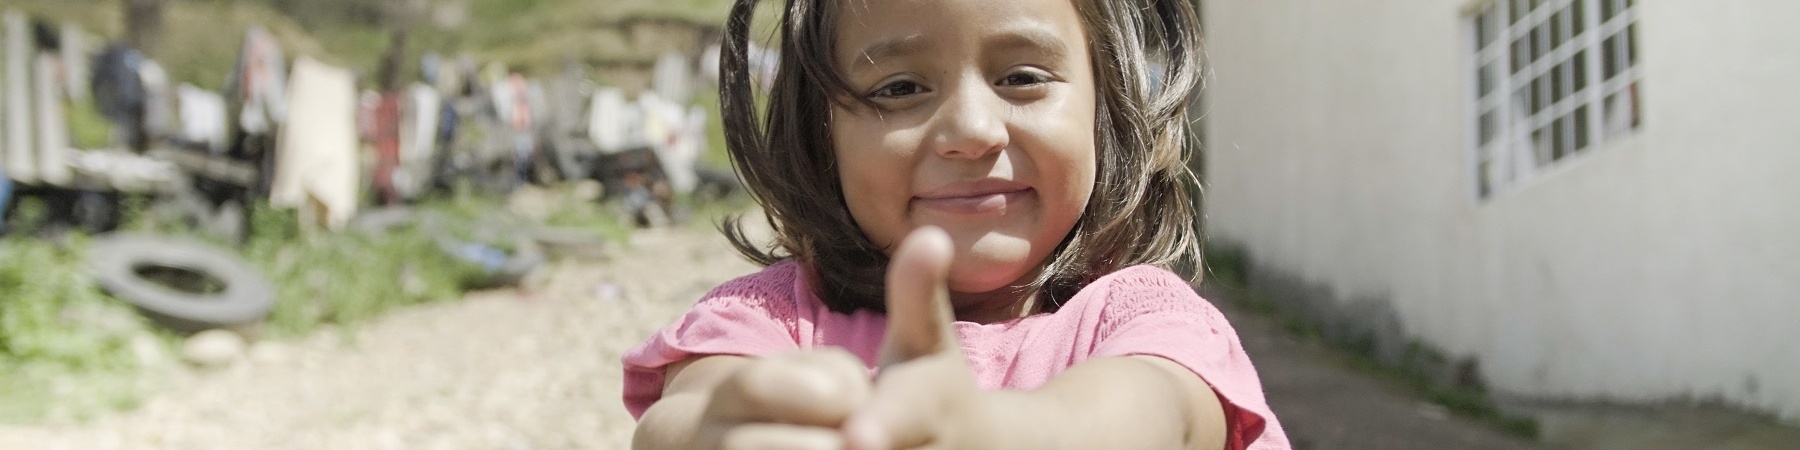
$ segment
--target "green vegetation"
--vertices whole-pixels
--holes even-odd
[[[155,330],[128,306],[101,293],[84,268],[81,256],[87,239],[77,236],[58,242],[11,238],[0,241],[0,291],[5,294],[0,301],[0,421],[17,422],[47,417],[81,418],[93,412],[134,406],[143,381],[136,376],[153,353],[169,354],[173,347],[173,336]]]
[[[276,284],[279,300],[266,325],[267,331],[275,337],[300,335],[324,325],[357,325],[394,308],[431,301],[455,299],[461,295],[462,280],[478,275],[478,269],[455,260],[439,250],[429,234],[415,226],[405,226],[378,236],[353,232],[302,234],[292,212],[264,209],[253,215],[255,233],[243,250],[244,255]]]
[[[707,140],[706,145],[706,151],[702,156],[701,163],[707,166],[722,168],[732,168],[733,164],[726,149],[722,118],[720,114],[719,98],[717,90],[702,89],[695,93],[694,102],[708,112],[706,127]]]
[[[399,3],[379,0],[165,0],[164,31],[155,55],[175,80],[218,91],[233,65],[245,30],[260,24],[274,35],[290,58],[303,55],[346,67],[366,76],[374,76],[380,57],[389,46],[393,24],[409,24],[408,71],[415,70],[419,56],[430,50],[449,55],[468,53],[483,62],[490,61],[539,74],[555,73],[570,59],[596,66],[647,66],[665,47],[677,44],[658,25],[719,27],[730,7],[731,0],[433,0],[425,3],[444,7],[445,15],[429,12],[402,19],[382,15]],[[93,0],[12,0],[7,5],[31,16],[77,25],[109,42],[124,34],[124,8],[120,2]],[[766,37],[772,29],[773,7],[760,9],[757,35]]]
[[[244,32],[252,26],[259,25],[269,29],[290,57],[303,55],[338,64],[350,64],[364,57],[373,62],[372,56],[365,56],[367,42],[331,42],[337,46],[327,47],[292,19],[268,8],[214,0],[165,0],[164,32],[155,58],[170,74],[174,83],[189,83],[211,90],[220,90],[234,65]],[[90,0],[11,0],[7,4],[30,17],[77,25],[99,40],[91,44],[97,47],[119,39],[124,29],[124,9],[122,2]],[[376,53],[386,45],[372,47]]]
[[[92,102],[73,102],[67,115],[70,132],[70,145],[75,148],[93,149],[106,147],[110,143],[111,123],[100,114]]]

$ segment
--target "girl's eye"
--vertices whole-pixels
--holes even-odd
[[[1006,86],[1029,86],[1049,82],[1049,77],[1043,74],[1032,72],[1016,72],[1006,76],[1000,80],[999,85]]]
[[[873,98],[899,98],[917,94],[923,92],[923,87],[916,83],[902,80],[894,82],[881,86],[868,95]]]

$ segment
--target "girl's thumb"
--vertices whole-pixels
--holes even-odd
[[[953,254],[952,242],[947,234],[939,228],[928,226],[913,231],[902,242],[890,261],[886,285],[886,305],[888,325],[879,363],[884,367],[944,351],[959,350],[953,327],[954,314],[948,296],[947,277]]]

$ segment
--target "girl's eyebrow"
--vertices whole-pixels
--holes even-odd
[[[1065,43],[1049,30],[1036,26],[1023,26],[1012,29],[1002,31],[988,38],[984,45],[984,50],[997,53],[1023,50],[1041,53],[1044,56],[1060,61],[1066,55],[1067,51]]]
[[[865,47],[849,62],[850,71],[854,72],[874,66],[876,59],[884,59],[916,52],[922,49],[925,45],[922,33],[880,40]]]
[[[999,31],[985,37],[982,44],[984,53],[999,53],[1017,51],[1031,51],[1053,60],[1060,61],[1066,56],[1067,50],[1063,41],[1050,31],[1036,26],[1023,26]],[[925,50],[929,44],[921,33],[880,40],[865,47],[848,62],[849,72],[853,73],[874,67],[877,60],[903,56]]]

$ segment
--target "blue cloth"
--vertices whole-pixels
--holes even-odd
[[[0,170],[0,232],[5,231],[5,223],[6,213],[10,205],[12,190],[12,184],[9,178],[5,175],[4,170]]]
[[[493,246],[479,243],[457,243],[449,247],[452,256],[463,261],[475,264],[483,268],[485,272],[492,274],[501,270],[505,265],[509,258],[506,251]]]

